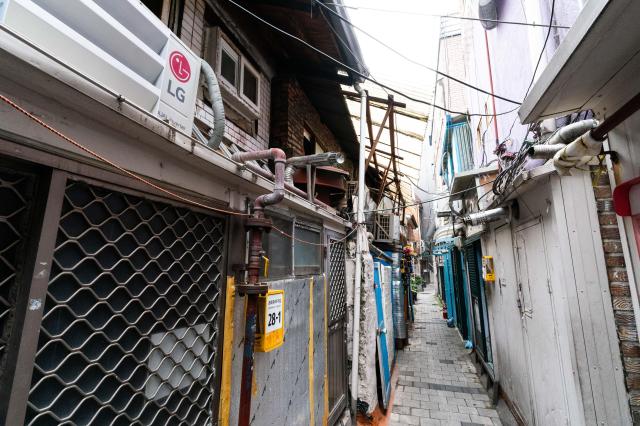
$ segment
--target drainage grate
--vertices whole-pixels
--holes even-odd
[[[178,207],[69,180],[66,190],[41,328],[26,416],[26,424],[162,424],[207,425],[213,422],[212,406],[217,398],[215,387],[219,318],[219,291],[224,249],[224,220]]]
[[[329,313],[329,325],[345,317],[346,311],[346,294],[345,271],[345,242],[334,242],[337,240],[330,240],[329,281],[329,294],[330,298]]]

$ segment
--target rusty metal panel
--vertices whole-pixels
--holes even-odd
[[[326,342],[325,338],[326,328],[325,316],[326,311],[325,298],[326,284],[324,275],[318,275],[313,278],[313,361],[313,390],[314,424],[321,426],[324,414],[324,402],[326,366]]]
[[[256,426],[267,425],[309,425],[311,421],[311,407],[313,407],[314,424],[322,424],[324,412],[324,375],[326,371],[324,345],[325,306],[324,301],[324,275],[314,277],[313,300],[312,312],[310,309],[310,278],[298,278],[269,282],[270,289],[285,289],[285,343],[277,349],[267,353],[255,353],[251,424]],[[244,330],[244,320],[245,298],[237,297],[234,313],[234,337],[232,363],[231,403],[229,424],[236,424],[238,416]],[[310,318],[313,322],[312,370],[310,375]],[[310,376],[314,377],[310,387]],[[313,392],[313,402],[309,399]]]
[[[69,180],[66,187],[44,310],[25,420],[26,424],[58,423],[89,424],[172,424],[208,425],[215,420],[213,409],[218,397],[215,387],[218,344],[220,283],[224,254],[225,219],[76,181]]]

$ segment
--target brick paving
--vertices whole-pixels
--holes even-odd
[[[435,289],[432,285],[418,295],[418,300],[415,306],[415,322],[410,332],[409,345],[397,353],[396,367],[397,371],[390,425],[502,425],[497,412],[491,405],[490,399],[480,382],[470,358],[456,329],[447,327],[434,293]]]

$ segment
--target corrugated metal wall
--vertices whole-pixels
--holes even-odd
[[[325,378],[327,373],[326,364],[326,315],[327,291],[324,275],[311,278],[298,278],[269,282],[270,289],[285,289],[285,341],[282,346],[268,353],[255,353],[253,398],[252,399],[252,425],[299,425],[322,424],[328,395]],[[237,296],[234,311],[233,348],[231,379],[229,424],[237,424],[243,351],[245,299]]]

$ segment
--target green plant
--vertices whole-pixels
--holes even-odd
[[[415,275],[411,277],[411,281],[410,283],[412,292],[418,292],[421,288],[423,281],[422,277],[417,275]]]

